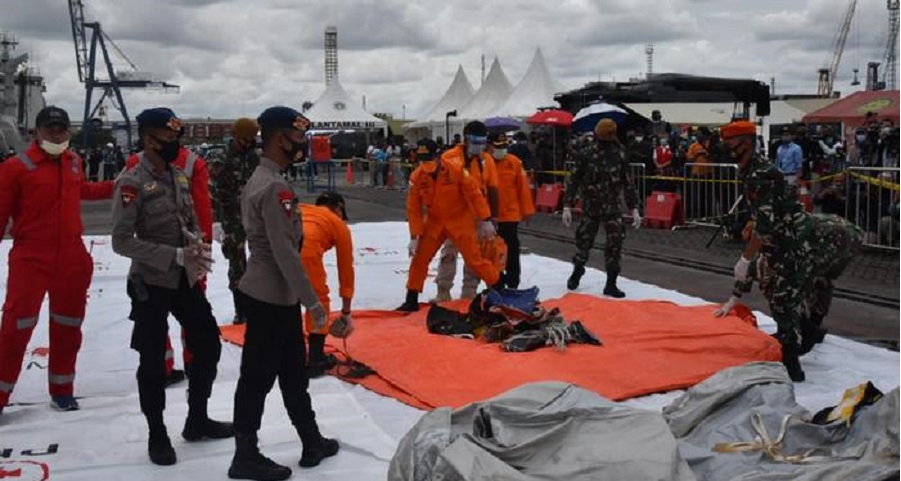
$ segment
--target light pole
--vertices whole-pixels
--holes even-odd
[[[405,113],[406,109],[406,105],[404,104],[402,104],[402,120],[405,120],[406,115]]]
[[[449,142],[450,135],[449,132],[449,121],[450,117],[456,117],[457,115],[457,111],[456,109],[446,113],[445,120],[445,128],[446,132],[445,139],[445,143]]]

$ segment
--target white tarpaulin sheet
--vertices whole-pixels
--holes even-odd
[[[179,436],[186,412],[184,383],[167,390],[166,420],[179,462],[171,467],[156,467],[148,461],[146,424],[139,410],[135,377],[138,355],[128,348],[132,324],[127,318],[129,302],[124,289],[129,261],[112,253],[109,237],[86,237],[96,264],[84,328],[84,341],[79,358],[75,392],[83,409],[76,412],[58,413],[49,408],[46,373],[48,337],[46,302],[25,359],[22,373],[9,406],[0,417],[0,478],[28,481],[40,479],[45,467],[53,480],[127,479],[131,481],[154,480],[224,479],[235,447],[231,440],[185,443]],[[297,473],[301,446],[282,406],[279,393],[270,393],[260,435],[264,454],[295,469],[295,479],[345,480],[350,481],[386,479],[389,462],[401,437],[420,419],[420,411],[327,376],[312,381],[310,389],[322,431],[341,440],[343,451],[316,468]],[[798,402],[812,411],[837,403],[845,389],[870,379],[885,393],[899,384],[899,354],[828,335],[826,342],[802,359],[808,380],[794,387]],[[363,309],[393,308],[403,300],[408,262],[406,247],[409,238],[406,223],[354,224],[357,278],[355,307]],[[571,267],[569,263],[533,255],[523,256],[522,286],[539,285],[543,299],[562,296]],[[225,345],[210,405],[211,416],[217,419],[230,419],[240,359],[240,348]],[[221,324],[232,319],[232,297],[227,288],[226,263],[216,245],[216,262],[208,287],[208,297]],[[697,305],[709,302],[662,288],[621,278],[621,286],[631,298],[667,300],[684,305]],[[629,400],[623,404],[658,411],[679,395],[680,391]],[[590,269],[579,292],[600,293],[604,282],[604,274]],[[330,252],[326,262],[331,282],[336,282],[336,261]],[[758,313],[761,328],[771,333],[776,328],[770,318]],[[0,285],[5,296],[7,261],[0,264]],[[423,298],[434,297],[435,285],[428,281]],[[0,255],[6,256],[12,243],[8,240],[0,244]],[[172,328],[172,338],[180,354],[178,330]],[[18,471],[19,477],[2,474]]]

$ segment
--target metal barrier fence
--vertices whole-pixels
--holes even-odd
[[[845,217],[864,231],[864,245],[877,248],[899,250],[899,172],[899,168],[859,167],[849,167],[845,187]]]
[[[741,185],[738,179],[739,170],[737,164],[701,163],[685,163],[682,181],[682,201],[685,222],[690,224],[719,226],[721,221],[738,198],[741,193]]]

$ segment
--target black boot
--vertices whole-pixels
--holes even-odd
[[[624,298],[625,294],[623,291],[619,290],[616,283],[618,275],[618,270],[608,269],[607,272],[607,279],[605,287],[603,291],[604,295],[615,298]]]
[[[339,451],[339,444],[337,440],[323,437],[320,436],[318,442],[308,443],[304,442],[302,456],[299,462],[299,466],[304,468],[317,466],[325,458],[333,456]]]
[[[806,378],[799,361],[799,346],[793,343],[782,345],[782,362],[793,382],[803,382]]]
[[[187,441],[198,441],[204,438],[215,439],[225,439],[235,436],[232,423],[215,421],[206,417],[201,418],[196,416],[189,415],[186,420],[184,428],[182,432],[182,437]]]
[[[230,479],[247,479],[261,481],[277,481],[284,480],[290,477],[292,473],[290,468],[276,463],[260,453],[257,445],[258,441],[256,433],[235,433],[236,449],[228,474]]]
[[[582,277],[586,271],[584,266],[579,265],[575,265],[572,273],[567,282],[567,288],[570,290],[574,290],[578,288]]]
[[[155,464],[163,466],[174,465],[177,461],[177,457],[167,433],[165,426],[150,427],[148,445],[148,452],[150,460]]]
[[[325,372],[334,368],[337,364],[337,359],[331,354],[325,356],[324,349],[326,335],[322,334],[309,334],[308,338],[309,346],[309,359],[307,367],[307,373],[309,378],[317,378],[323,376]]]
[[[412,290],[407,290],[406,298],[404,303],[395,310],[405,312],[417,312],[419,309],[419,292]]]

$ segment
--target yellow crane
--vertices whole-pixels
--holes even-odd
[[[840,28],[833,40],[831,58],[827,60],[827,65],[818,70],[819,76],[817,94],[821,97],[828,97],[832,95],[834,82],[841,60],[844,48],[850,29],[857,5],[857,0],[851,0],[846,11]]]

